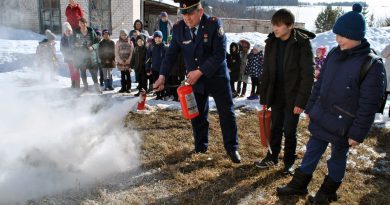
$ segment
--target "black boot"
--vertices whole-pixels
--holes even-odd
[[[120,88],[119,93],[124,93],[126,90],[126,84],[125,80],[121,80],[121,90]]]
[[[323,183],[314,197],[313,196],[309,196],[309,202],[312,204],[321,205],[325,205],[337,200],[337,195],[336,191],[337,191],[341,184],[341,182],[336,182],[330,179],[329,176],[326,176]]]
[[[281,196],[296,195],[304,195],[308,193],[307,187],[312,178],[312,175],[309,175],[304,173],[298,168],[297,168],[291,181],[286,185],[281,187],[277,187],[277,195]]]

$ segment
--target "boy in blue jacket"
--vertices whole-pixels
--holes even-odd
[[[311,136],[306,147],[306,151],[300,167],[296,171],[291,181],[285,186],[277,188],[277,195],[303,195],[308,193],[307,187],[319,161],[330,142],[331,146],[331,156],[327,162],[328,173],[315,196],[309,196],[309,202],[316,204],[327,204],[338,199],[336,192],[341,184],[345,174],[349,148],[356,146],[365,139],[374,120],[375,114],[379,109],[384,92],[386,81],[384,74],[384,64],[380,61],[376,61],[369,70],[363,80],[360,75],[362,65],[370,52],[370,45],[365,38],[366,22],[361,12],[363,7],[359,4],[353,4],[353,10],[339,17],[333,28],[338,46],[326,60],[308,102],[305,112],[310,118],[309,129]]]
[[[167,46],[163,43],[163,36],[161,31],[155,31],[153,37],[154,42],[149,47],[147,53],[146,61],[146,65],[145,67],[148,75],[152,75],[153,83],[159,78],[159,75],[161,64],[165,56],[166,50],[167,50]],[[159,92],[156,92],[157,97],[156,100],[163,100],[162,91],[157,91]]]

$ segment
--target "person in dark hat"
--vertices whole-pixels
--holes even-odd
[[[163,90],[166,76],[169,76],[171,69],[175,63],[179,52],[183,53],[187,74],[187,83],[192,85],[197,105],[199,112],[199,116],[191,120],[195,143],[195,153],[205,153],[208,149],[208,134],[209,130],[208,113],[209,108],[208,101],[210,94],[214,99],[218,110],[225,149],[232,162],[237,163],[241,163],[241,158],[238,152],[238,140],[236,118],[234,111],[230,81],[226,60],[226,36],[223,30],[221,21],[215,17],[211,17],[205,14],[199,0],[180,0],[180,9],[183,19],[174,25],[173,29],[172,40],[161,66],[159,79],[154,83],[154,88],[159,91]]]
[[[309,202],[313,204],[327,204],[337,200],[337,191],[340,186],[345,175],[349,148],[356,146],[365,139],[375,118],[375,113],[379,108],[386,84],[384,73],[384,64],[379,60],[375,60],[362,81],[360,76],[362,64],[371,52],[370,43],[364,38],[366,31],[366,23],[362,13],[362,6],[358,4],[353,4],[353,11],[348,12],[338,18],[333,28],[338,46],[330,51],[321,70],[318,80],[315,84],[305,110],[310,119],[309,128],[311,136],[306,146],[306,151],[300,166],[296,171],[291,181],[285,186],[277,188],[277,195],[306,195],[308,191],[307,187],[311,180],[317,165],[329,144],[331,144],[331,155],[327,162],[328,172],[315,196],[309,196]]]
[[[163,38],[163,42],[166,43],[167,43],[167,39],[168,37],[172,32],[173,23],[168,19],[168,15],[167,12],[163,11],[164,12],[161,12],[159,16],[159,20],[156,23],[154,30],[156,31],[158,30],[162,32]]]

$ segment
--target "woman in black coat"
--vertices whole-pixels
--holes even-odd
[[[234,84],[234,83],[238,81],[239,76],[240,72],[241,59],[239,53],[239,47],[237,43],[234,42],[230,44],[230,54],[227,54],[227,64],[230,74],[230,82],[233,95],[235,98],[237,95],[236,90]]]

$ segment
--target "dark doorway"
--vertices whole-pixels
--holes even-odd
[[[39,0],[40,17],[40,21],[41,33],[45,33],[43,32],[47,29],[50,29],[53,33],[60,34],[61,32],[61,19],[60,4],[60,0]]]
[[[97,28],[101,30],[104,29],[108,29],[112,32],[111,21],[111,0],[90,0],[90,26],[95,29]]]

